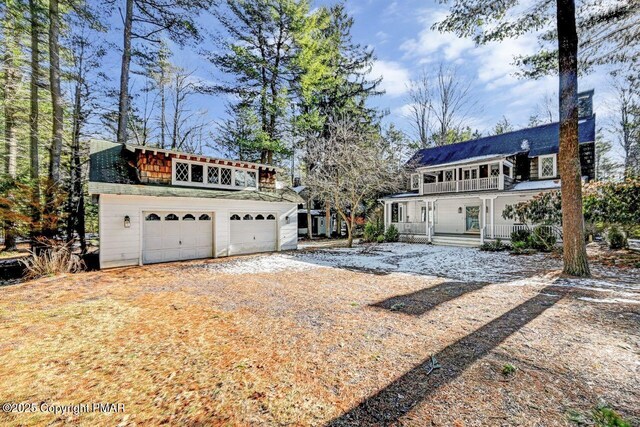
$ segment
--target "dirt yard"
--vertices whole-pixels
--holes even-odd
[[[54,405],[103,402],[125,404],[124,413],[0,413],[1,425],[371,425],[508,426],[592,425],[592,409],[604,404],[636,426],[640,421],[640,270],[601,264],[593,266],[593,280],[566,279],[559,276],[560,261],[548,255],[520,256],[466,249],[404,244],[387,244],[353,249],[327,249],[149,266],[55,277],[0,288],[0,401],[39,403]]]

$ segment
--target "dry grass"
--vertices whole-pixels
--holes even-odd
[[[55,416],[48,414],[0,414],[0,425],[161,425],[321,425],[331,421],[362,424],[372,421],[368,414],[357,409],[361,401],[382,391],[383,398],[370,402],[391,417],[391,422],[410,425],[568,425],[567,411],[588,412],[602,400],[628,418],[640,417],[640,391],[637,374],[640,313],[637,304],[594,304],[577,298],[604,293],[549,287],[558,275],[553,273],[512,284],[485,284],[464,289],[443,285],[444,279],[396,273],[385,275],[315,266],[300,270],[253,274],[229,274],[211,267],[230,262],[226,259],[67,275],[0,288],[0,388],[3,400],[53,403],[114,402],[126,404],[126,414],[94,414]],[[442,368],[427,376],[419,369],[435,353]],[[386,309],[384,302],[408,294],[399,310]],[[516,373],[506,379],[501,371],[507,362],[516,368]]]

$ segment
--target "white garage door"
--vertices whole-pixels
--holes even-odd
[[[229,255],[246,254],[251,253],[275,251],[277,246],[276,229],[277,231],[275,214],[255,212],[250,213],[231,213],[230,218],[230,240]]]
[[[213,221],[211,213],[191,212],[144,212],[143,237],[143,264],[212,257],[213,249]]]

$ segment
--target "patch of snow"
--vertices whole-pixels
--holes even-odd
[[[620,298],[604,298],[602,299],[586,297],[578,297],[579,301],[580,300],[591,302],[601,303],[616,304],[623,303],[636,304],[640,304],[640,300],[635,300]]]

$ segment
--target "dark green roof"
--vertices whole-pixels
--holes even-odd
[[[132,158],[130,164],[126,153],[123,149],[124,145],[106,141],[92,140],[90,146],[90,162],[89,181],[94,182],[125,184],[140,184]]]

